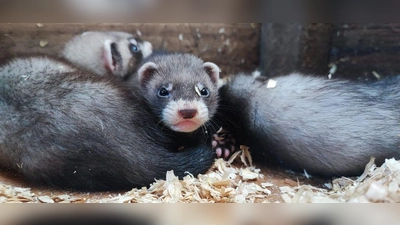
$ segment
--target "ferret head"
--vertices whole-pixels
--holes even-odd
[[[179,132],[193,132],[210,120],[215,113],[218,105],[218,90],[219,74],[220,70],[218,66],[210,62],[205,62],[194,56],[187,54],[169,54],[151,57],[138,71],[138,78],[144,95],[155,113],[160,117],[162,122],[172,130]]]
[[[104,75],[111,74],[123,78],[136,70],[141,61],[152,53],[152,46],[150,42],[144,41],[138,38],[134,38],[131,34],[123,32],[87,32],[76,36],[66,44],[62,55],[68,60],[74,64],[89,70],[99,75]]]

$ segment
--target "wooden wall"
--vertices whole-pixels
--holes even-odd
[[[261,38],[261,51],[260,66],[267,76],[277,76],[295,71],[309,74],[325,76],[329,74],[332,67],[337,68],[332,77],[338,77],[361,80],[375,80],[382,77],[400,74],[400,24],[263,24]]]
[[[91,30],[116,30],[128,32],[136,34],[141,34],[142,39],[150,41],[156,49],[185,52],[194,54],[206,61],[210,61],[214,62],[222,68],[222,75],[227,75],[243,71],[250,72],[257,68],[259,64],[259,48],[260,24],[44,24],[41,27],[36,24],[0,24],[0,54],[10,53],[15,54],[34,53],[57,54],[60,52],[65,42],[72,38],[74,35]],[[40,41],[46,41],[49,43],[44,47],[40,46]]]
[[[261,62],[260,69],[268,76],[277,76],[287,74],[293,72],[299,72],[309,74],[323,74],[327,72],[332,32],[333,26],[329,24],[281,24],[271,23],[271,24],[262,24],[261,49]]]
[[[400,74],[400,24],[278,24],[274,23],[260,24],[255,23],[233,24],[212,23],[208,24],[189,24],[44,24],[41,28],[35,24],[0,24],[0,59],[5,53],[20,54],[38,52],[48,54],[56,54],[60,52],[65,42],[69,40],[74,35],[91,30],[119,30],[141,35],[142,39],[150,41],[156,49],[185,52],[197,55],[205,60],[214,62],[221,67],[223,76],[242,72],[252,72],[258,67],[268,76],[276,76],[293,72],[298,72],[324,76],[328,76],[331,66],[337,67],[334,77],[343,77],[352,79],[373,80],[378,76],[382,77]],[[48,41],[48,45],[42,48],[39,44],[41,40]]]
[[[341,24],[335,26],[332,37],[332,44],[330,54],[330,63],[337,65],[337,76],[364,79],[375,79],[374,73],[382,77],[400,74],[400,24]]]

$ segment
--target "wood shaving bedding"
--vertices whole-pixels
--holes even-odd
[[[157,180],[148,188],[134,189],[125,193],[108,195],[100,198],[82,197],[77,197],[73,194],[49,195],[43,195],[32,192],[30,188],[22,188],[0,183],[0,203],[11,202],[24,203],[28,202],[45,203],[88,203],[96,202],[103,203],[157,203],[164,202],[173,203],[177,202],[196,203],[240,203],[271,202],[271,193],[277,191],[280,195],[280,201],[273,200],[273,202],[302,203],[358,202],[400,202],[400,161],[388,158],[382,166],[376,167],[373,159],[368,163],[363,174],[357,178],[351,178],[343,177],[326,184],[329,188],[324,188],[308,185],[300,185],[300,183],[287,178],[282,183],[287,185],[276,186],[273,182],[269,183],[260,169],[254,167],[248,149],[243,146],[241,151],[236,152],[227,162],[221,159],[216,160],[214,164],[207,174],[200,175],[196,178],[190,174],[179,180],[172,171],[167,172],[166,180]]]
[[[399,187],[400,181],[400,161],[393,159],[386,159],[384,164],[377,168],[374,162],[375,158],[371,158],[371,160],[367,165],[364,172],[360,177],[351,179],[346,177],[339,178],[332,181],[332,189],[329,190],[313,187],[309,185],[304,185],[293,188],[289,187],[284,187],[285,202],[291,202],[296,203],[305,202],[310,203],[335,202],[340,203],[344,202],[359,203],[370,203],[374,202],[379,203],[396,203],[400,202],[400,191]]]

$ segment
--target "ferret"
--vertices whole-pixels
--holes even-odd
[[[171,53],[169,54],[156,55],[147,59],[138,71],[138,84],[140,84],[140,90],[155,114],[160,118],[164,125],[176,132],[189,133],[195,131],[204,124],[208,122],[212,116],[217,112],[218,103],[219,67],[213,63],[209,62],[203,62],[196,57],[188,54]]]
[[[195,175],[208,171],[215,158],[205,127],[215,111],[218,97],[216,81],[219,77],[219,69],[214,63],[205,63],[194,56],[177,54],[157,58],[143,65],[138,72],[142,88],[138,89],[130,89],[120,78],[109,76],[100,76],[77,68],[65,62],[42,56],[26,58],[16,58],[0,67],[0,165],[16,170],[33,183],[66,189],[86,191],[126,190],[136,187],[148,186],[157,179],[164,179],[167,171],[174,170],[175,175],[182,177],[188,173]],[[202,135],[200,139],[191,138],[190,133],[198,133]],[[183,149],[178,149],[181,145],[185,145]]]
[[[400,159],[400,76],[392,77],[371,83],[360,83],[344,80],[329,80],[324,78],[295,74],[274,78],[268,81],[241,74],[231,79],[225,86],[220,89],[220,103],[221,113],[227,117],[227,123],[235,123],[231,127],[242,144],[249,146],[254,159],[266,164],[277,164],[296,171],[306,172],[313,175],[331,176],[360,175],[371,157],[376,157],[376,164],[381,164],[385,158],[393,158]],[[266,87],[276,81],[276,86]]]
[[[143,59],[152,54],[153,48],[150,42],[141,40],[140,38],[136,38],[131,34],[123,32],[112,31],[108,32],[100,32],[92,31],[90,32],[85,32],[76,36],[66,43],[62,53],[62,56],[73,64],[80,67],[91,71],[94,73],[102,76],[107,75],[113,75],[125,79],[137,69]]]

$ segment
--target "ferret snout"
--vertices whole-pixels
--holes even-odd
[[[190,101],[181,99],[177,101],[170,101],[165,107],[162,112],[162,119],[166,125],[170,128],[175,131],[182,132],[192,132],[194,131],[207,122],[209,118],[209,114],[207,105],[202,101]]]
[[[195,109],[182,109],[184,110],[179,110],[179,115],[184,119],[191,119],[195,117],[197,113],[197,110]]]

